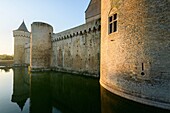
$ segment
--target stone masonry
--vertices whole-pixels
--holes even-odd
[[[131,100],[145,104],[154,106],[170,110],[170,31],[170,4],[169,0],[91,0],[91,1],[86,11],[86,23],[71,29],[58,33],[53,33],[53,27],[47,23],[39,22],[34,22],[31,26],[31,34],[27,29],[23,21],[21,25],[17,30],[13,31],[14,35],[14,65],[21,66],[26,64],[30,64],[31,71],[39,71],[50,70],[89,75],[95,77],[99,77],[99,71],[100,73],[100,84],[105,88],[113,93]],[[100,17],[101,19],[101,25],[100,22]]]
[[[100,81],[101,85],[110,91],[116,94],[129,99],[139,102],[163,108],[170,109],[170,31],[169,33],[170,25],[170,4],[169,0],[102,0],[101,13],[101,63],[100,70],[101,76]],[[109,34],[109,17],[117,13],[117,31]]]
[[[53,27],[46,23],[40,22],[36,22],[32,23],[31,28],[31,34],[27,29],[24,22],[21,25],[18,30],[14,31],[14,35],[15,39],[14,43],[15,47],[14,57],[14,61],[16,65],[21,66],[26,64],[30,65],[31,71],[39,71],[50,70],[66,72],[86,75],[90,76],[99,77],[99,69],[100,47],[100,4],[101,4],[100,0],[91,0],[88,7],[86,11],[86,23],[82,25],[76,27],[59,33],[53,33]]]
[[[32,32],[31,39],[31,48],[30,55],[31,53],[30,62],[30,66],[32,70],[32,71],[41,70],[45,70],[50,68],[51,51],[51,34],[53,33],[53,29],[52,26],[49,25],[45,23],[39,22],[34,22],[31,26],[32,31],[30,32]]]
[[[55,70],[67,72],[82,74],[89,75],[93,75],[97,77],[99,77],[99,69],[100,51],[99,47],[100,43],[100,20],[96,20],[85,24],[72,29],[61,32],[62,33],[53,34],[51,40],[52,38],[52,52],[51,67]]]
[[[30,33],[27,29],[25,25],[24,20],[20,27],[16,30],[13,31],[14,41],[14,65],[17,66],[23,66],[31,64],[28,62],[30,62],[29,59],[30,54],[29,50],[30,50],[29,46],[30,40]]]

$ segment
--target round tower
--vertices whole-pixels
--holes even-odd
[[[146,104],[164,108],[170,109],[170,45],[170,35],[169,31],[170,25],[169,26],[170,16],[170,4],[168,0],[106,0],[102,0],[101,15],[101,66],[101,75],[100,82],[103,87],[116,94],[129,99]]]
[[[51,25],[45,23],[39,22],[34,22],[31,26],[31,33],[32,31],[31,40],[31,46],[30,44],[31,54],[30,56],[31,60],[31,64],[30,62],[31,70],[33,71],[45,69],[45,70],[49,68],[50,67],[51,47],[51,34],[53,33],[53,29]]]
[[[21,66],[26,64],[25,59],[26,55],[27,56],[29,55],[25,54],[25,45],[30,43],[30,33],[27,29],[26,24],[25,26],[24,20],[18,29],[13,31],[14,43],[14,65],[17,66]]]

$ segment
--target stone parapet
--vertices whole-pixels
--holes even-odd
[[[31,39],[30,38],[30,32],[20,31],[15,31],[17,30],[13,31],[13,36],[16,37],[23,37]]]
[[[53,34],[50,36],[52,37],[51,40],[53,42],[63,40],[70,38],[72,38],[79,35],[79,36],[82,35],[86,34],[91,32],[100,31],[100,19],[98,20],[92,21],[88,23],[78,26],[74,28],[69,29],[59,33]]]
[[[56,34],[52,34],[52,40],[51,38],[52,43],[51,58],[51,65],[49,66],[53,67],[54,70],[58,70],[64,72],[69,72],[78,74],[89,75],[96,77],[99,77],[100,48],[100,20],[98,20],[73,28]]]

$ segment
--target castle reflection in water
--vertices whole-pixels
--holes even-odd
[[[85,113],[100,113],[100,89],[98,81],[98,79],[91,78],[78,76],[73,76],[69,74],[49,72],[37,73],[29,74],[27,68],[14,68],[13,85],[12,103],[13,102],[17,103],[21,111],[24,107],[25,103],[28,98],[30,98],[30,113],[50,113],[57,111],[57,113],[80,113],[78,112]],[[55,111],[54,110],[55,107]]]
[[[11,101],[18,104],[19,108],[22,111],[24,108],[25,102],[30,98],[29,108],[29,112],[32,113],[122,113],[126,112],[130,113],[138,113],[136,112],[145,113],[152,113],[150,112],[159,113],[168,113],[168,111],[148,106],[139,104],[122,98],[112,94],[99,85],[99,80],[94,78],[85,77],[63,73],[50,72],[32,73],[33,74],[28,73],[28,69],[26,68],[14,68],[13,71],[14,71],[13,82],[13,92]]]
[[[13,91],[12,100],[10,101],[17,103],[21,110],[23,110],[23,108],[25,104],[25,103],[29,97],[30,80],[30,76],[25,72],[28,72],[26,67],[25,69],[23,68],[24,69],[20,68],[14,68],[13,84]]]

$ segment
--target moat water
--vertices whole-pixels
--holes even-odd
[[[17,68],[13,69],[0,70],[0,113],[170,113],[170,111],[165,110],[140,104],[132,101],[127,100],[118,96],[114,95],[106,90],[102,87],[101,87],[99,83],[99,79],[87,77],[83,77],[80,75],[75,75],[63,73],[53,72],[46,72],[36,73],[30,74],[26,68]]]

